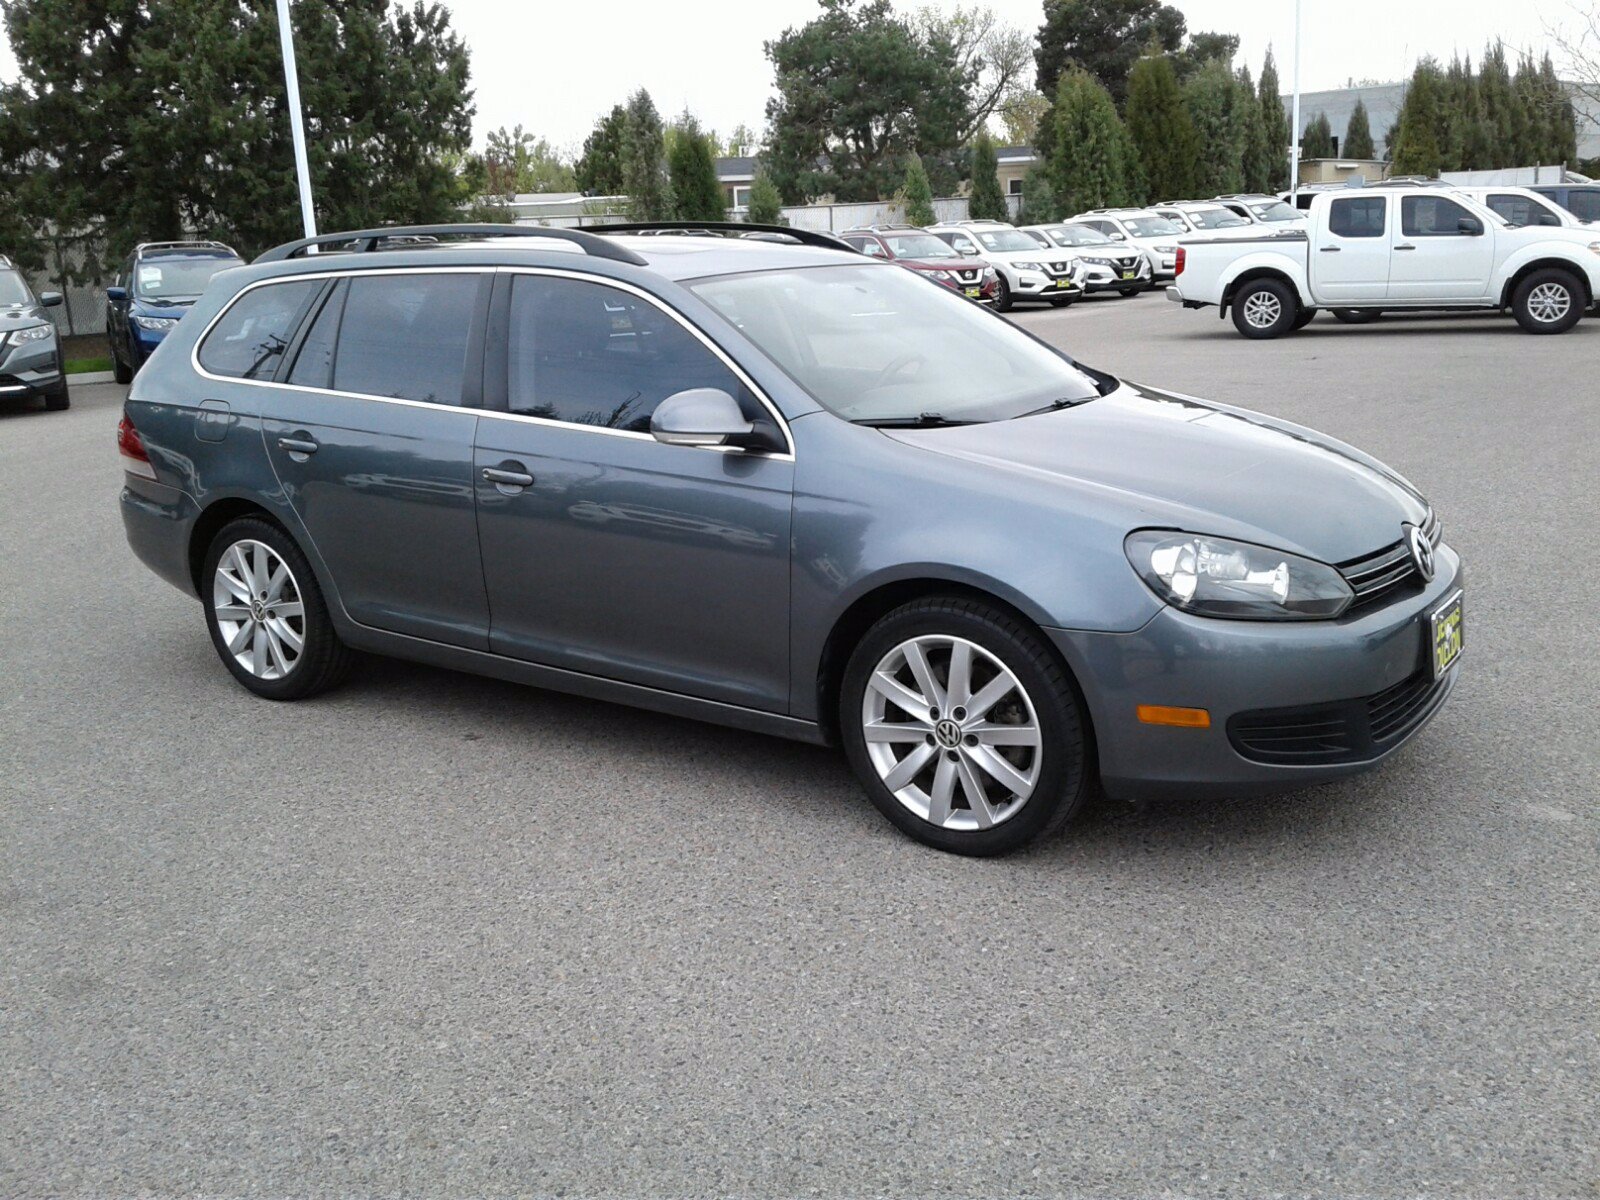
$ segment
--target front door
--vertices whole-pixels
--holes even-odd
[[[474,338],[493,278],[490,273],[377,272],[356,274],[327,293],[286,375],[263,407],[263,431],[269,455],[287,496],[332,577],[346,610],[355,621],[379,629],[476,649],[488,648],[488,607],[477,543],[472,455],[478,409],[463,404],[477,397],[481,364],[481,337]],[[478,366],[469,366],[469,346],[477,352]]]
[[[494,329],[505,330],[505,356],[490,352],[485,411],[477,435],[478,526],[492,617],[491,647],[499,653],[565,669],[767,711],[786,711],[788,690],[789,556],[793,463],[790,455],[732,452],[659,443],[648,432],[651,413],[664,397],[691,388],[717,387],[735,396],[752,419],[778,425],[728,363],[675,316],[632,290],[563,275],[519,273],[502,276]]]
[[[1477,215],[1447,196],[1429,193],[1402,196],[1399,204],[1400,218],[1392,235],[1393,253],[1390,269],[1389,299],[1417,303],[1445,303],[1481,300],[1487,295],[1494,266],[1494,234]],[[1459,225],[1465,219],[1476,223],[1477,233],[1464,232]]]
[[[1312,274],[1312,291],[1318,301],[1331,306],[1358,301],[1382,301],[1387,293],[1390,264],[1390,243],[1388,232],[1392,197],[1384,195],[1360,195],[1336,198],[1330,204],[1326,230],[1318,231],[1313,239],[1309,267]]]

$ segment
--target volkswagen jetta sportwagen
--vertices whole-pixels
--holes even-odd
[[[1064,823],[1096,779],[1121,796],[1226,794],[1301,786],[1373,766],[1414,736],[1455,685],[1462,634],[1462,567],[1418,490],[1360,451],[1280,420],[1123,381],[1081,364],[956,294],[814,233],[767,231],[759,241],[699,227],[688,237],[489,227],[350,233],[280,249],[219,276],[134,382],[117,440],[126,472],[122,509],[132,549],[161,576],[196,597],[221,662],[243,686],[268,699],[304,699],[336,683],[359,649],[843,747],[874,804],[902,830],[941,849],[984,855],[1014,848]]]

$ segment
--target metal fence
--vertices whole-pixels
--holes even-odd
[[[45,265],[37,269],[24,269],[23,273],[35,294],[50,291],[61,292],[64,298],[63,305],[45,310],[63,336],[105,333],[105,289],[110,280],[104,278],[98,265],[103,257],[91,239],[81,235],[53,234],[39,239],[32,255],[21,255],[22,259],[42,259]],[[16,248],[0,247],[0,254]]]

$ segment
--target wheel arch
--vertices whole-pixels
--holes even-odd
[[[293,534],[269,509],[252,500],[241,497],[222,497],[204,508],[194,522],[190,535],[187,556],[190,574],[197,595],[204,595],[201,577],[207,550],[219,531],[234,520],[246,517],[259,518],[275,526],[293,539]]]
[[[1556,269],[1574,277],[1583,291],[1584,299],[1583,308],[1587,309],[1594,305],[1596,299],[1592,284],[1585,270],[1572,260],[1560,257],[1541,256],[1534,258],[1518,267],[1506,280],[1500,293],[1499,308],[1509,308],[1516,290],[1527,277],[1540,270]]]
[[[1294,295],[1299,306],[1308,307],[1307,298],[1297,282],[1289,272],[1278,266],[1260,264],[1247,267],[1239,272],[1224,288],[1219,308],[1219,312],[1225,312],[1231,305],[1236,294],[1244,285],[1260,279],[1272,278],[1286,285]]]

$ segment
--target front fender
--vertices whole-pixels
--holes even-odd
[[[1503,296],[1510,281],[1531,264],[1542,261],[1564,263],[1585,277],[1590,289],[1591,300],[1600,299],[1600,255],[1568,240],[1542,239],[1519,247],[1500,264],[1493,279],[1491,294]],[[1594,240],[1600,243],[1600,235]]]

